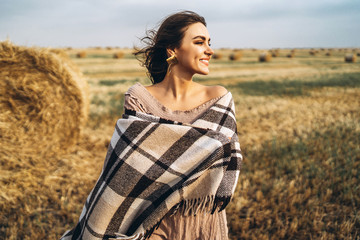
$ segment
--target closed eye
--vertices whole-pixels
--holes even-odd
[[[204,36],[198,35],[200,36],[196,36],[192,39],[195,40],[197,39],[200,40],[202,41],[196,41],[195,44],[200,45],[204,44],[206,41],[207,40],[205,36]],[[209,37],[208,42],[208,46],[211,46],[210,39]]]
[[[197,42],[194,44],[200,45],[204,44],[204,42]],[[209,41],[208,45],[211,46],[211,43]]]

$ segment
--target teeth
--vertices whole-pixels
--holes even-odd
[[[210,61],[206,60],[200,59],[200,61],[207,62],[208,63]]]

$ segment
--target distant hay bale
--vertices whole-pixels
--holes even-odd
[[[86,51],[80,51],[82,52],[78,52],[76,56],[78,57],[76,58],[85,58],[87,55]]]
[[[290,58],[294,58],[295,56],[295,52],[289,52],[291,53],[287,54],[287,57]]]
[[[229,60],[236,61],[241,59],[243,55],[242,51],[236,51],[232,53],[229,55]]]
[[[259,57],[259,61],[262,62],[267,62],[271,61],[272,56],[271,55],[269,52],[264,52],[260,54]]]
[[[48,49],[31,48],[16,46],[8,41],[0,43],[0,139],[3,150],[13,154],[17,151],[24,153],[43,155],[65,152],[78,140],[81,130],[87,118],[89,105],[89,98],[87,84],[79,70],[66,55],[55,52]]]
[[[118,59],[120,59],[124,57],[124,52],[118,51],[120,52],[117,52],[113,54],[113,58]]]
[[[213,59],[221,59],[223,57],[221,53],[214,53],[212,56]]]
[[[277,49],[273,50],[270,51],[270,52],[273,58],[274,57],[278,57],[279,55],[279,50]]]
[[[311,50],[310,49],[309,54],[313,56],[317,55],[318,51],[316,50]]]
[[[348,53],[350,54],[346,54],[344,59],[346,63],[347,62],[352,63],[356,62],[356,58],[357,58],[355,54]]]
[[[332,53],[330,51],[325,54],[327,56],[332,56]]]

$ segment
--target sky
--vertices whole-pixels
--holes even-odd
[[[140,45],[139,38],[144,37],[146,30],[157,28],[162,19],[171,14],[183,10],[189,10],[194,11],[203,16],[206,20],[213,48],[299,48],[322,47],[326,48],[335,47],[360,47],[360,0],[213,0],[184,0],[178,1],[162,0],[30,0],[0,0],[0,41],[9,40],[19,45],[49,47],[131,47]]]

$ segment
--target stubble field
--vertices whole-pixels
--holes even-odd
[[[309,55],[309,49],[296,49],[294,58],[288,58],[291,49],[280,49],[278,57],[272,57],[271,62],[259,62],[258,57],[262,50],[250,49],[243,50],[241,60],[230,61],[228,57],[234,50],[228,49],[218,49],[223,57],[211,60],[209,76],[195,76],[194,81],[207,85],[222,85],[232,92],[235,102],[239,139],[245,157],[235,195],[227,209],[228,224],[231,239],[360,239],[360,62],[344,63],[344,55],[353,49],[333,49],[330,56],[326,56],[327,49],[319,49],[317,55]],[[116,120],[121,117],[123,110],[123,97],[128,88],[137,82],[150,86],[145,70],[131,54],[132,49],[86,49],[87,57],[75,58],[80,49],[71,49],[66,51],[85,76],[90,88],[90,114],[80,141],[68,154],[46,159],[33,158],[9,161],[1,171],[0,216],[0,239],[58,239],[64,231],[75,226],[85,200],[99,175]],[[114,59],[113,54],[119,51],[125,53],[122,58]]]

